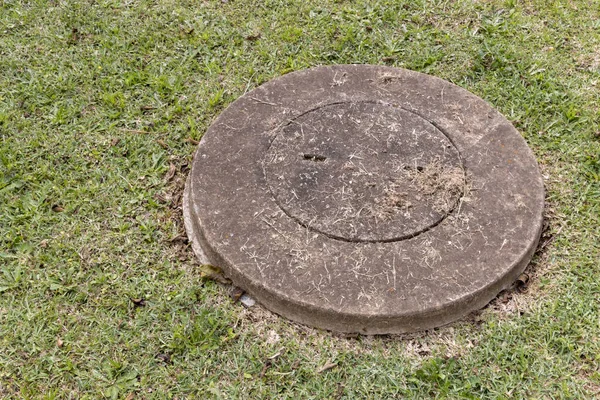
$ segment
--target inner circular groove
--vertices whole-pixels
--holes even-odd
[[[265,177],[271,192],[280,208],[301,225],[335,239],[353,242],[389,242],[411,238],[439,224],[456,206],[464,192],[465,176],[458,150],[444,133],[428,121],[414,113],[392,105],[373,102],[346,102],[330,104],[311,110],[299,116],[281,128],[265,155],[263,162]]]

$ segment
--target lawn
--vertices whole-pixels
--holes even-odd
[[[441,1],[408,0],[120,1],[113,0],[47,1],[0,0],[0,398],[203,398],[348,398],[600,398],[600,3],[596,0],[473,0]],[[449,326],[408,336],[342,336],[290,323],[258,306],[247,308],[230,298],[228,286],[205,278],[183,235],[180,194],[197,142],[213,119],[234,99],[274,77],[310,66],[345,63],[388,64],[442,77],[478,95],[502,112],[527,140],[539,163],[547,189],[546,229],[528,273],[527,286],[503,293],[483,310]]]

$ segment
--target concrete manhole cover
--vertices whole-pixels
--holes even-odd
[[[543,186],[535,159],[521,136],[504,117],[479,98],[446,81],[411,71],[380,66],[346,65],[315,68],[292,73],[267,83],[238,99],[212,124],[199,145],[185,191],[184,214],[188,234],[199,259],[222,268],[235,283],[256,297],[266,307],[297,322],[337,331],[371,333],[407,332],[443,325],[487,304],[497,293],[511,284],[527,265],[537,245],[542,226]]]

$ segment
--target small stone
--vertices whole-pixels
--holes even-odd
[[[247,294],[243,294],[239,299],[242,304],[246,307],[248,308],[253,307],[256,303],[256,301],[251,297]]]

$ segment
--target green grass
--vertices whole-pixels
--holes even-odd
[[[0,398],[347,398],[600,398],[600,3],[594,0],[462,1],[365,0],[165,1],[0,1]],[[261,309],[246,309],[228,299],[226,287],[202,279],[190,250],[176,238],[183,232],[178,197],[197,141],[215,116],[237,97],[268,80],[294,70],[335,63],[388,64],[429,73],[451,81],[486,99],[515,124],[535,153],[546,180],[548,230],[529,270],[532,277],[528,291],[505,297],[468,320],[423,334],[404,337],[343,337],[291,324]],[[176,173],[172,180],[165,179],[171,166]],[[329,362],[337,366],[321,372]]]

